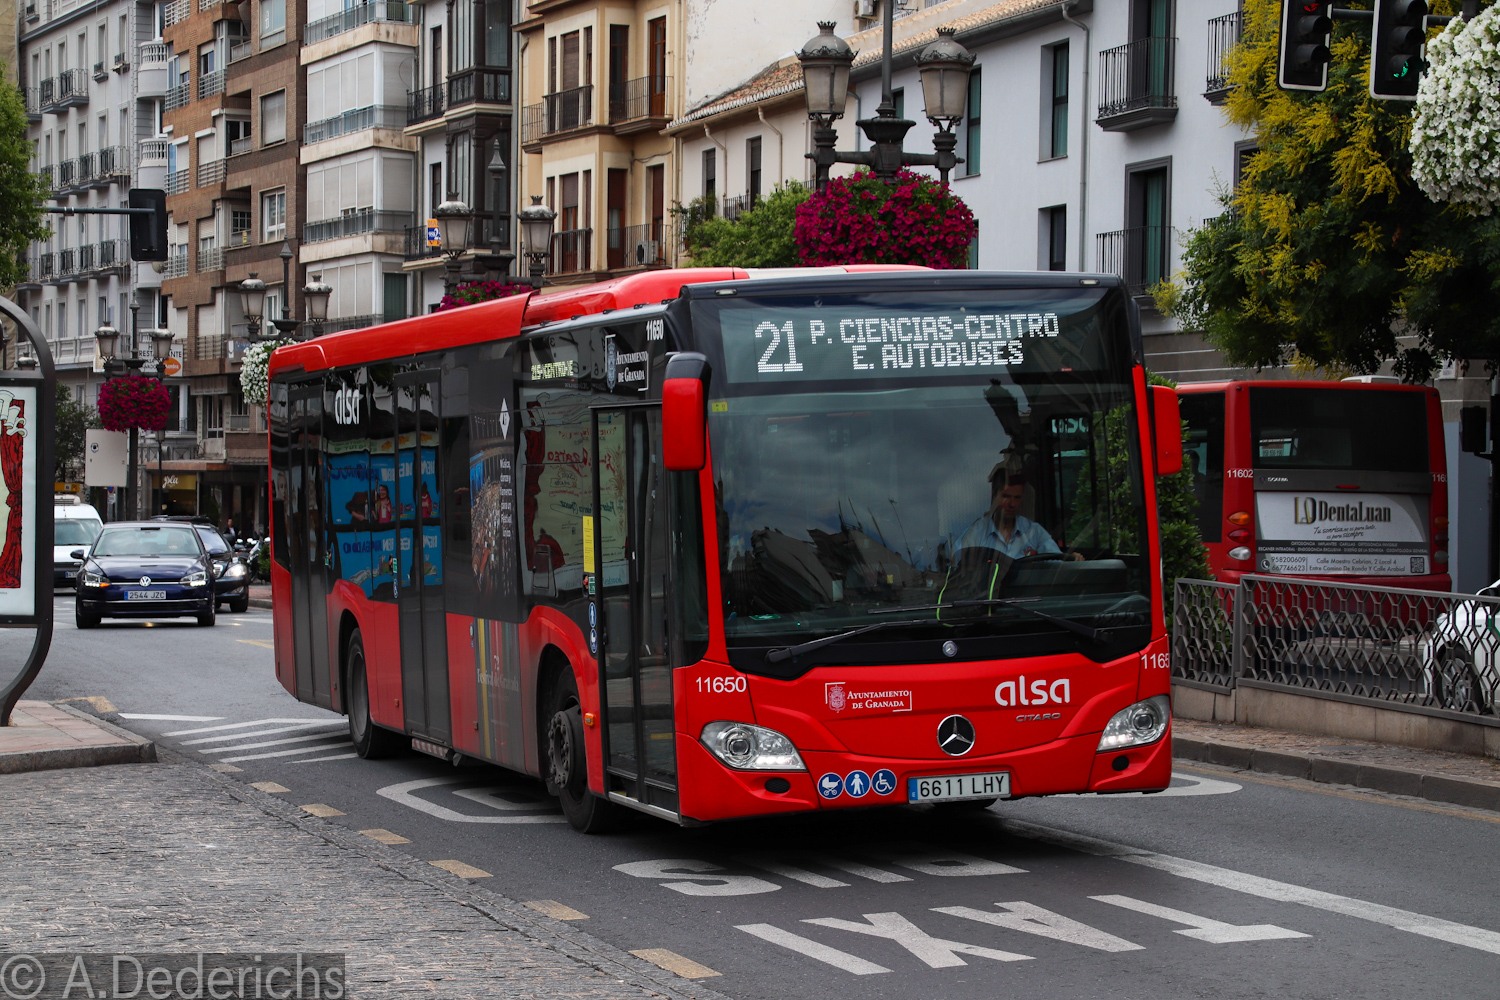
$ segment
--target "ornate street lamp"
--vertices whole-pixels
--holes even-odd
[[[311,328],[313,338],[322,334],[322,324],[327,320],[329,302],[333,290],[331,285],[321,281],[320,275],[313,274],[309,283],[302,289],[308,324]]]
[[[290,267],[295,255],[288,239],[283,245],[278,255],[282,262],[283,272],[281,311],[282,316],[271,320],[281,339],[296,339],[297,332],[301,324],[300,320],[293,318],[291,311],[291,284]]]
[[[450,193],[447,199],[434,210],[438,222],[442,244],[442,252],[446,259],[444,284],[446,293],[452,294],[457,287],[460,266],[459,259],[469,249],[470,229],[474,215],[469,206],[459,199],[455,193]]]
[[[856,122],[872,145],[866,152],[836,152],[837,133],[832,124],[843,116],[848,96],[850,70],[856,54],[833,30],[836,22],[818,22],[819,32],[797,55],[803,71],[808,117],[813,123],[813,152],[806,155],[814,161],[818,191],[826,188],[830,168],[837,163],[867,166],[887,183],[904,166],[935,166],[945,184],[952,169],[962,160],[955,155],[956,127],[964,117],[969,73],[976,58],[955,40],[953,28],[938,28],[939,37],[914,58],[921,76],[928,120],[938,129],[932,154],[907,153],[903,147],[904,137],[914,123],[896,116],[891,82],[893,3],[883,3],[882,99],[874,117]]]
[[[265,283],[257,277],[257,272],[251,272],[249,277],[239,283],[238,290],[241,297],[242,310],[246,318],[249,332],[249,341],[254,342],[260,340],[260,332],[264,309],[267,287]]]
[[[532,195],[532,204],[521,210],[517,216],[521,229],[524,252],[528,262],[528,279],[533,286],[539,287],[544,283],[543,279],[551,253],[550,249],[557,213],[543,203],[541,195]]]

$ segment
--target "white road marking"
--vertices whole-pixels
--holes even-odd
[[[289,750],[235,756],[222,758],[225,762],[234,762],[278,758],[306,754],[323,748],[309,747],[300,747]],[[353,745],[346,740],[336,745],[340,747]]]
[[[473,779],[460,777],[419,779],[383,787],[377,790],[378,795],[444,821],[466,823],[499,824],[566,823],[565,817],[558,815],[549,800],[546,804],[550,814],[502,815],[475,815],[463,813],[420,798],[415,793],[423,789],[463,783]],[[508,802],[503,805],[470,795],[469,799],[497,810],[517,808]],[[475,793],[493,791],[499,789],[472,789]]]
[[[1144,798],[1157,799],[1165,797],[1184,797],[1227,794],[1242,790],[1242,786],[1237,783],[1204,777],[1174,773],[1172,786],[1162,791],[1153,793],[1139,792],[1112,793],[1104,797],[1096,793],[1068,793],[1052,796],[1052,798],[1068,798],[1117,799]],[[1188,782],[1181,786],[1175,782]]]
[[[901,946],[931,968],[950,968],[968,965],[959,954],[1005,962],[1033,960],[1031,956],[932,937],[900,914],[895,912],[862,914],[869,923],[863,923],[837,918],[820,918],[806,919],[801,922],[883,938]]]
[[[738,929],[758,938],[855,975],[864,975],[890,973],[890,969],[769,924],[736,925]]]
[[[1007,929],[1061,941],[1105,952],[1120,952],[1142,950],[1142,946],[1028,902],[1016,901],[994,904],[1005,912],[999,913],[965,906],[937,907],[933,911]]]
[[[1166,920],[1187,925],[1189,929],[1174,931],[1176,933],[1213,944],[1236,943],[1251,941],[1274,940],[1306,937],[1310,935],[1268,924],[1250,925],[1234,925],[1121,895],[1090,896],[1094,900]]]
[[[147,721],[196,722],[218,721],[225,717],[151,714],[130,713],[120,713],[118,717],[124,719]]]
[[[233,729],[242,729],[262,725],[272,725],[286,723],[308,724],[320,721],[303,718],[269,718],[245,722],[229,723],[224,725],[168,732],[161,735],[173,737],[209,732],[220,732]],[[331,723],[335,720],[325,720]]]
[[[358,757],[358,753],[347,753],[322,757],[306,758],[287,762],[290,764],[315,763],[320,762],[353,759]]]
[[[203,748],[197,751],[201,754],[215,754],[235,752],[239,751],[333,739],[344,735],[344,730],[340,729],[323,733],[243,744],[235,746]],[[205,741],[192,741],[196,743]],[[306,748],[312,750],[318,748]]]
[[[193,746],[201,744],[242,739],[248,736],[255,737],[274,735],[279,733],[300,731],[315,728],[334,730],[343,728],[342,724],[322,721],[303,721],[295,724],[280,726],[248,733],[242,732],[183,741],[182,746]]]

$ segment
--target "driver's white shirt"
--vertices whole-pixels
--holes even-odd
[[[1018,515],[1009,541],[1003,538],[991,517],[985,516],[965,533],[960,548],[983,547],[992,549],[1014,559],[1040,554],[1060,554],[1060,549],[1045,528],[1028,518]]]

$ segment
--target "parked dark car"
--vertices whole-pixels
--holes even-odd
[[[151,520],[189,523],[198,532],[215,566],[216,609],[221,609],[227,604],[231,612],[242,613],[249,609],[249,588],[251,577],[247,563],[208,518],[200,515],[157,515]]]
[[[96,627],[103,618],[138,618],[195,617],[202,627],[216,624],[216,602],[213,587],[213,562],[198,532],[190,525],[148,521],[107,523],[89,549],[77,551],[82,564],[77,583],[75,615],[79,629]]]

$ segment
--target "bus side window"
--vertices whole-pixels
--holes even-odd
[[[1180,400],[1181,417],[1187,425],[1187,440],[1185,444],[1185,460],[1193,475],[1193,488],[1198,501],[1198,523],[1203,542],[1210,543],[1222,541],[1223,528],[1225,394],[1220,392],[1182,394]]]

